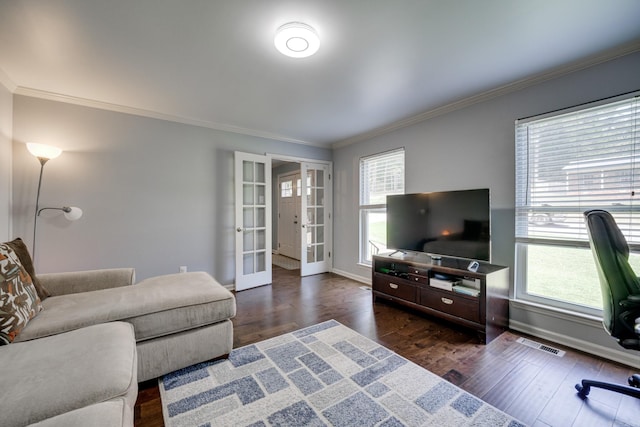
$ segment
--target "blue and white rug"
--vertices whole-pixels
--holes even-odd
[[[167,375],[159,382],[165,423],[167,427],[260,426],[490,426],[524,426],[520,422],[439,377],[337,322],[333,320],[234,350],[227,360],[200,364]]]

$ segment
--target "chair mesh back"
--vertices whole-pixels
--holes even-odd
[[[613,336],[621,340],[635,337],[633,330],[633,321],[640,313],[629,313],[625,307],[621,306],[620,302],[626,299],[631,294],[640,294],[640,282],[628,262],[629,248],[627,243],[611,214],[602,210],[585,211],[585,219],[589,235],[590,244],[598,272],[603,300],[603,324],[606,330]]]

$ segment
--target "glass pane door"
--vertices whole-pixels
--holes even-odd
[[[270,160],[265,156],[236,152],[235,156],[236,202],[236,291],[271,283],[271,175]]]
[[[302,209],[303,215],[302,228],[303,236],[302,243],[301,276],[329,271],[330,267],[329,258],[329,250],[330,244],[327,240],[330,217],[328,202],[330,196],[329,175],[329,165],[302,163],[301,168],[302,178]]]

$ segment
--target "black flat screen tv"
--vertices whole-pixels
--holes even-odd
[[[489,189],[473,189],[469,190],[407,194],[387,196],[387,248],[399,251],[425,252],[433,257],[446,256],[489,262],[491,257],[490,224],[490,198]]]

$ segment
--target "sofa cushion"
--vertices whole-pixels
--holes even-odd
[[[5,243],[13,249],[25,270],[30,276],[40,299],[43,300],[50,296],[50,294],[46,288],[42,284],[36,275],[31,256],[30,255],[28,249],[21,238],[17,238],[12,241]]]
[[[117,426],[128,427],[134,427],[133,409],[128,407],[127,403],[123,398],[119,398],[74,410],[34,424],[29,425],[29,427],[113,427]]]
[[[0,245],[0,345],[11,344],[28,323],[42,308],[40,299],[29,275],[20,262],[14,250],[5,243]]]
[[[43,302],[44,310],[22,332],[16,340],[23,341],[51,335],[95,324],[113,321],[126,321],[133,324],[137,341],[150,339],[225,320],[235,316],[235,299],[233,294],[216,282],[209,274],[202,272],[192,272],[154,277],[126,287],[50,297]]]
[[[3,385],[0,389],[0,410],[2,427],[23,426],[91,405],[115,399],[123,399],[130,408],[134,407],[137,394],[137,355],[132,325],[122,322],[113,322],[89,327],[66,333],[22,343],[17,343],[4,347],[0,352],[0,377]]]

